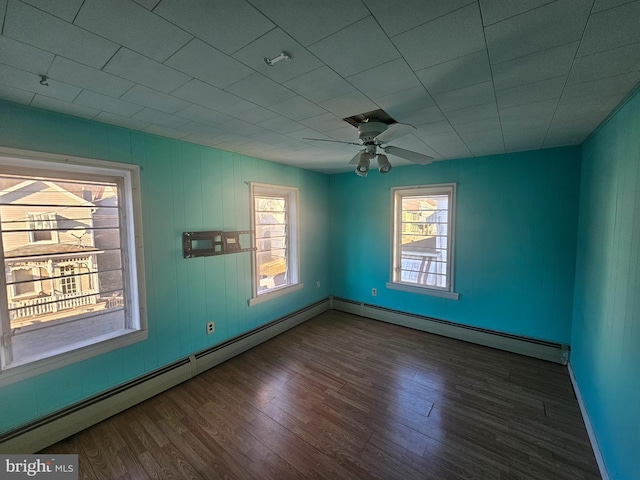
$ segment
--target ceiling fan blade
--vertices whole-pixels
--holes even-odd
[[[386,153],[405,159],[417,164],[426,165],[432,163],[435,158],[425,155],[398,147],[392,146],[387,146],[382,148]]]
[[[386,130],[375,137],[373,141],[377,144],[387,143],[410,133],[416,129],[415,127],[409,124],[396,123],[390,125]]]
[[[366,150],[362,150],[355,154],[355,156],[347,163],[350,165],[354,165],[358,164],[361,153],[365,151]]]
[[[348,142],[335,140],[325,139],[308,138],[304,137],[303,140],[320,141],[336,143],[348,144],[353,145],[361,146],[361,144],[353,142]]]

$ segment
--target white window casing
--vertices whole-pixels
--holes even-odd
[[[443,184],[397,187],[391,189],[392,215],[391,264],[390,279],[386,288],[458,300],[459,294],[454,291],[455,203],[456,184]]]
[[[274,185],[251,182],[250,187],[251,223],[253,255],[252,262],[252,297],[248,300],[249,307],[303,288],[300,278],[299,223],[299,188]]]
[[[0,277],[0,386],[7,384],[147,339],[146,299],[144,274],[139,166],[91,159],[5,148],[0,148],[0,253],[7,273]],[[48,233],[33,236],[40,231]]]

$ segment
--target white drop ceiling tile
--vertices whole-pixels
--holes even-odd
[[[180,139],[182,141],[207,146],[211,146],[215,145],[216,141],[215,136],[212,136],[200,134],[190,134]]]
[[[495,95],[492,81],[486,82],[461,88],[456,90],[449,91],[433,95],[433,98],[437,105],[445,112],[473,106],[480,105],[495,101]]]
[[[580,40],[586,24],[592,4],[592,0],[563,0],[546,5],[489,26],[485,28],[485,32],[490,58],[492,64],[502,62]]]
[[[479,8],[476,2],[467,6],[408,31],[393,38],[393,41],[409,64],[416,71],[476,52],[486,48],[485,40]]]
[[[420,82],[413,71],[401,57],[347,78],[347,80],[361,92],[370,98],[382,97],[412,88],[420,86]]]
[[[580,102],[568,103],[559,104],[554,116],[554,121],[563,120],[568,120],[572,122],[585,121],[594,118],[603,118],[624,99],[626,95],[615,95],[610,97],[603,97],[595,99],[591,99]]]
[[[483,17],[484,25],[486,26],[526,12],[550,3],[556,0],[520,0],[516,1],[506,0],[480,0],[480,4]]]
[[[498,111],[495,102],[487,103],[488,104],[474,106],[448,112],[446,114],[447,119],[456,127],[456,125],[461,125],[465,123],[488,119],[498,118]]]
[[[326,113],[316,117],[312,117],[307,119],[302,120],[300,123],[310,128],[321,132],[325,132],[339,128],[345,127],[345,122],[342,118],[335,115],[331,113]]]
[[[505,152],[505,148],[501,129],[494,129],[481,132],[472,132],[462,135],[462,140],[474,156],[480,156],[503,153]]]
[[[492,66],[495,89],[500,90],[560,76],[565,76],[569,73],[579,42],[575,42],[505,62],[499,63]]]
[[[47,80],[48,85],[39,84],[41,80],[40,76],[8,65],[0,64],[0,82],[12,87],[40,94],[67,102],[72,102],[82,90],[80,88],[52,79]]]
[[[231,118],[219,112],[197,105],[189,105],[189,106],[175,113],[177,116],[196,122],[213,126],[218,125],[231,120]]]
[[[306,127],[301,124],[283,116],[278,116],[258,123],[258,125],[264,128],[275,132],[280,133],[285,135],[289,133],[304,129]]]
[[[295,93],[261,74],[257,73],[245,78],[226,88],[225,91],[261,106],[266,107],[294,97]]]
[[[302,141],[306,142],[313,146],[317,146],[313,141],[305,140],[309,138],[326,139],[332,139],[331,137],[315,130],[302,126],[304,127],[300,130],[288,133],[287,136]]]
[[[161,0],[134,0],[135,2],[149,10],[153,10],[155,7],[160,1]]]
[[[369,12],[360,0],[324,0],[320,2],[292,2],[285,0],[251,0],[252,4],[275,22],[304,46],[308,46],[324,38],[349,26],[367,16]]]
[[[437,105],[433,105],[413,111],[398,115],[395,118],[398,122],[411,124],[416,127],[426,124],[429,124],[442,121],[446,119],[442,111]]]
[[[609,77],[588,82],[566,86],[563,92],[560,100],[560,104],[580,102],[582,101],[604,97],[612,97],[618,95],[625,95],[631,91],[637,85],[640,80],[640,71],[636,71],[613,77]]]
[[[533,103],[504,108],[499,110],[501,121],[508,122],[522,118],[533,117],[546,117],[551,118],[558,105],[558,98]]]
[[[419,138],[428,143],[429,138],[439,135],[443,134],[456,135],[456,132],[448,121],[439,121],[418,126],[414,134]]]
[[[361,93],[356,91],[351,93],[320,102],[319,105],[331,113],[341,118],[349,117],[357,114],[369,112],[378,109],[378,106],[367,97]]]
[[[567,85],[585,82],[607,77],[640,70],[640,43],[635,43],[602,52],[576,58],[573,64],[567,81]]]
[[[237,60],[277,82],[281,83],[292,79],[323,66],[321,61],[278,27],[269,32],[232,55]],[[285,52],[292,58],[288,60],[282,60],[270,67],[265,61],[265,57],[276,58],[281,52]]]
[[[248,136],[259,132],[264,129],[260,126],[259,126],[237,119],[230,117],[228,120],[218,125],[217,127],[227,132],[244,136]]]
[[[630,0],[596,0],[592,9],[592,13],[596,13],[623,5],[623,4],[630,3]]]
[[[375,103],[393,117],[397,115],[407,114],[435,104],[433,99],[422,85],[405,90],[373,99]]]
[[[181,99],[157,91],[141,85],[135,85],[123,95],[119,98],[131,103],[158,110],[166,113],[173,114],[182,109],[188,107],[190,103]]]
[[[12,86],[0,82],[0,98],[14,102],[23,104],[28,105],[32,100],[35,94],[31,92]]]
[[[141,106],[133,104],[95,92],[84,90],[76,97],[75,102],[81,105],[99,110],[100,111],[104,111],[127,117],[129,117],[142,110]]]
[[[274,117],[279,114],[263,107],[258,106],[251,102],[244,100],[240,100],[240,101],[226,107],[219,109],[220,113],[251,123],[257,123]]]
[[[382,64],[401,56],[398,51],[373,18],[369,16],[350,26],[312,45],[308,48],[330,67],[343,77],[347,77]],[[352,48],[357,48],[357,55],[353,55]],[[355,38],[358,45],[353,47]]]
[[[316,116],[326,113],[326,110],[325,110],[314,103],[301,96],[296,96],[281,102],[270,106],[269,109],[292,120],[297,121]]]
[[[486,131],[501,130],[501,125],[500,118],[495,117],[495,118],[484,119],[482,120],[465,123],[456,126],[455,130],[458,134],[464,138],[466,135],[473,134],[478,134]]]
[[[144,108],[144,109],[135,114],[132,118],[169,128],[175,129],[182,125],[189,123],[187,119],[178,116],[172,115],[156,110],[148,108]]]
[[[401,5],[387,0],[364,0],[366,4],[379,21],[382,27],[389,36],[392,37],[413,28],[436,19],[469,4],[475,2],[471,0],[404,0]]]
[[[232,84],[252,74],[253,70],[231,57],[196,38],[195,38],[164,62],[164,63],[180,71],[219,88],[223,88]]]
[[[277,145],[286,142],[291,138],[283,134],[274,131],[268,130],[264,130],[253,134],[249,137],[252,142],[260,142],[266,144],[273,145]]]
[[[189,81],[190,77],[174,69],[125,48],[121,48],[102,70],[165,93],[169,93]]]
[[[540,81],[496,91],[496,96],[499,108],[504,108],[527,104],[555,98],[559,98],[563,90],[567,77],[565,76],[560,76]]]
[[[492,80],[487,50],[483,50],[420,70],[416,74],[425,87],[432,95]]]
[[[284,86],[304,97],[316,103],[355,91],[354,87],[326,65],[320,68],[307,73],[284,83]]]
[[[0,36],[0,62],[34,73],[41,74],[46,74],[54,58],[53,54],[27,44],[17,41],[5,36]]]
[[[100,113],[100,110],[99,110],[74,103],[62,101],[57,99],[37,94],[33,99],[30,106],[67,114],[83,118],[92,119]]]
[[[119,97],[134,85],[132,82],[110,74],[56,55],[56,57],[48,73],[49,77],[63,82],[94,91],[113,97]]]
[[[172,92],[172,95],[187,101],[212,109],[217,110],[229,107],[241,101],[241,99],[229,93],[196,79],[192,79]]]
[[[111,58],[118,48],[117,44],[28,5],[18,1],[13,1],[8,4],[3,32],[7,36],[50,52],[58,54],[96,68],[101,68]]]
[[[512,121],[503,123],[502,129],[505,140],[509,138],[512,140],[518,139],[520,141],[528,136],[531,136],[540,140],[540,144],[544,138],[553,118],[553,116],[546,115],[541,117],[526,117],[515,119]]]
[[[150,125],[143,129],[144,132],[164,137],[172,138],[177,139],[183,139],[190,134],[187,132],[181,131],[176,129],[168,128],[157,125]]]
[[[24,2],[47,12],[68,22],[72,22],[81,6],[84,0],[57,0],[53,1],[49,0],[23,0]]]
[[[118,115],[107,112],[100,112],[93,120],[134,130],[142,130],[149,126],[149,123],[131,118]]]
[[[227,0],[190,0],[187,8],[183,0],[164,0],[154,9],[154,13],[164,18],[221,51],[229,55],[271,30],[275,25],[265,16],[244,0],[235,0],[231,3]],[[291,10],[297,10],[297,6]]]
[[[472,157],[473,154],[459,137],[455,137],[447,140],[436,140],[428,143],[428,146],[434,150],[441,157],[445,159],[462,158]]]
[[[608,50],[624,45],[640,42],[640,1],[636,1],[592,15],[586,29],[579,49],[578,56],[582,56]]]
[[[3,30],[6,8],[7,4],[7,0],[0,0],[0,32],[4,31]]]

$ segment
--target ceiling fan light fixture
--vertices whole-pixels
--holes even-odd
[[[389,161],[386,155],[382,154],[379,154],[375,157],[377,157],[378,170],[382,174],[388,173],[392,168],[392,166]]]
[[[367,151],[363,151],[360,155],[358,163],[355,172],[358,176],[365,177],[367,176],[370,166],[370,160],[371,156]]]

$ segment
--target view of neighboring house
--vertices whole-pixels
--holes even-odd
[[[257,265],[260,280],[258,290],[261,291],[274,288],[284,284],[287,270],[286,251],[286,198],[255,196],[255,202],[256,221]]]
[[[426,196],[406,197],[402,200],[401,262],[402,268],[400,281],[404,282],[446,288],[447,241],[448,199],[446,195]]]
[[[124,327],[123,313],[116,314],[109,322],[90,318],[109,309],[122,310],[122,277],[116,189],[108,185],[83,183],[70,180],[41,179],[5,176],[0,179],[0,215],[2,230],[2,245],[5,261],[5,275],[8,317],[13,338],[14,358],[41,350],[43,337],[35,334],[38,329],[48,328],[46,340],[50,349],[83,336],[82,330],[104,329],[105,334]]]

